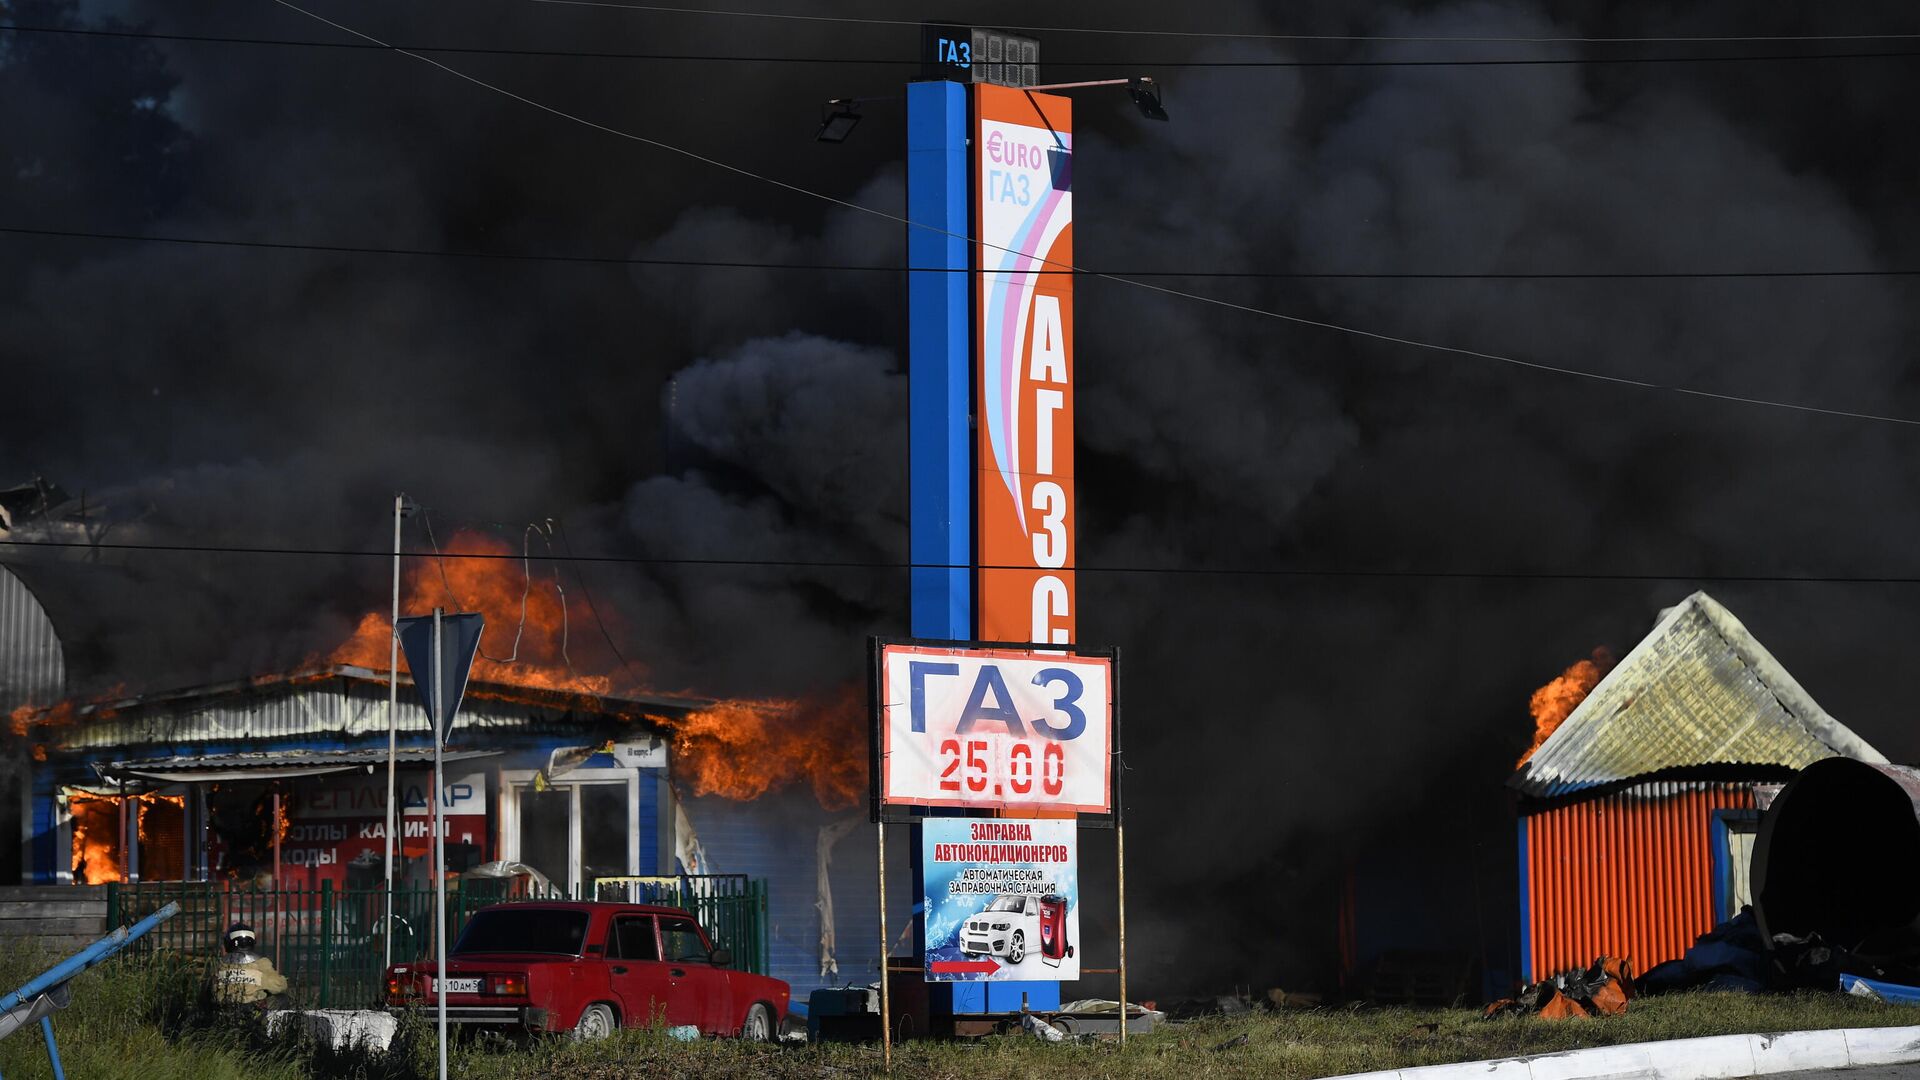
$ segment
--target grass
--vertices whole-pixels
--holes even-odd
[[[1044,1044],[1021,1034],[970,1041],[907,1043],[896,1047],[894,1075],[907,1080],[1213,1078],[1292,1080],[1368,1070],[1557,1052],[1600,1045],[1747,1032],[1920,1024],[1920,1010],[1831,994],[1776,996],[1694,993],[1638,1000],[1625,1017],[1547,1021],[1522,1017],[1483,1022],[1473,1010],[1333,1009],[1216,1017],[1175,1025],[1131,1042],[1124,1053],[1113,1043]],[[151,960],[109,964],[75,979],[73,1005],[54,1017],[67,1074],[83,1080],[412,1080],[435,1075],[432,1033],[422,1021],[405,1023],[393,1054],[336,1055],[292,1037],[268,1040],[255,1020],[199,1007],[199,967]],[[650,1031],[627,1031],[603,1043],[578,1045],[554,1038],[516,1047],[470,1041],[453,1047],[451,1075],[476,1080],[622,1080],[665,1076],[789,1080],[830,1080],[879,1074],[879,1048],[855,1044],[779,1047],[724,1041],[677,1042]],[[51,1077],[39,1031],[25,1028],[0,1041],[0,1074],[11,1080]],[[15,987],[48,965],[37,954],[0,955],[0,986]]]
[[[1043,1044],[1025,1035],[972,1041],[908,1043],[895,1047],[895,1076],[917,1080],[1136,1078],[1251,1078],[1297,1080],[1371,1070],[1546,1053],[1601,1045],[1746,1032],[1920,1024],[1920,1010],[1829,994],[1765,997],[1701,992],[1641,1000],[1622,1018],[1547,1021],[1521,1017],[1483,1022],[1474,1010],[1342,1009],[1257,1013],[1237,1018],[1217,1017],[1166,1027],[1152,1036],[1131,1040],[1124,1054],[1114,1043]],[[670,1075],[718,1078],[816,1080],[878,1074],[879,1048],[845,1043],[790,1049],[725,1042],[677,1043],[646,1032],[625,1032],[618,1039],[587,1046],[556,1044],[514,1054],[460,1055],[455,1075],[489,1080],[566,1076],[571,1080],[623,1080]]]

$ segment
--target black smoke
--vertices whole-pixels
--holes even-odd
[[[1090,277],[1077,283],[1082,561],[1081,590],[1084,638],[1124,648],[1134,943],[1147,987],[1330,984],[1335,894],[1347,875],[1378,896],[1362,942],[1438,942],[1509,970],[1514,878],[1502,781],[1528,736],[1527,693],[1596,645],[1630,648],[1659,609],[1703,585],[1744,619],[1825,706],[1897,761],[1920,757],[1899,673],[1920,626],[1916,585],[1820,582],[1819,578],[1913,576],[1915,428],[1664,393],[1353,337]],[[432,508],[436,529],[489,529],[517,544],[527,522],[559,518],[574,550],[634,557],[892,565],[905,558],[904,284],[900,274],[551,263],[163,245],[0,234],[0,483],[42,475],[106,508],[113,541],[381,550],[396,489]],[[1913,269],[1911,59],[1437,67],[1181,67],[1189,61],[1607,58],[1885,50],[1844,43],[1541,46],[1248,41],[1041,34],[1054,78],[1151,72],[1167,83],[1172,124],[1144,125],[1121,96],[1078,98],[1080,261],[1121,272],[1562,273]],[[570,123],[388,52],[0,33],[0,225],[351,246],[887,266],[902,259],[902,227]],[[1149,280],[1234,303],[1632,380],[1915,419],[1913,277],[1452,280],[1192,277]],[[845,146],[810,141],[821,100],[891,92],[913,70],[850,61],[912,54],[914,30],[656,15],[498,0],[461,11],[314,0],[314,10],[401,44],[839,58],[840,64],[692,63],[446,53],[439,60],[549,104],[894,215],[903,203],[898,104],[879,100]],[[696,566],[642,561],[569,570],[613,614],[622,645],[664,686],[730,694],[821,692],[861,677],[864,635],[905,630],[905,575],[896,569]],[[331,645],[386,594],[382,559],[115,553],[108,569],[62,566],[119,602],[79,605],[93,683],[159,686],[256,673]],[[1688,14],[1583,3],[1213,6],[1189,11],[1131,4],[970,8],[975,21],[1321,34],[1522,37],[1847,33],[1906,28],[1903,8],[1714,4]],[[0,11],[15,24],[351,42],[279,6],[11,0]],[[1411,577],[1194,572],[1279,568],[1424,574]]]

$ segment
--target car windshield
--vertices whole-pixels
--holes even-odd
[[[484,910],[474,914],[452,949],[453,954],[498,952],[539,953],[571,956],[580,954],[588,923],[588,913],[577,911],[510,907]]]
[[[1024,910],[1024,897],[1019,895],[1003,894],[994,899],[987,910],[994,912],[1011,912],[1018,913]]]

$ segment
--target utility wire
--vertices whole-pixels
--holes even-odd
[[[1436,570],[1352,567],[1163,566],[1126,564],[1084,565],[1063,568],[1077,574],[1100,575],[1265,578],[1326,578],[1525,581],[1694,581],[1744,583],[1865,584],[1920,584],[1920,576],[1884,575],[1795,574],[1657,573],[1585,571]],[[900,571],[918,570],[1032,570],[1032,566],[880,560],[828,560],[677,557],[571,553],[542,556],[558,563],[757,569]],[[392,559],[393,552],[367,549],[269,547],[264,546],[25,540],[0,538],[0,545],[28,549],[79,549],[264,556]],[[402,552],[405,559],[519,560],[520,554],[445,552]]]
[[[1045,25],[996,25],[997,29],[1035,33],[1074,33],[1091,35],[1306,42],[1351,42],[1473,44],[1617,44],[1920,40],[1920,32],[1853,34],[1643,36],[1537,36],[1301,34],[1177,30]],[[601,0],[531,0],[537,4],[622,9],[648,13],[917,28],[925,23],[921,20],[812,15],[761,11],[691,8]]]
[[[923,64],[918,58],[893,57],[703,54],[435,45],[377,45],[364,42],[328,42],[315,40],[166,33],[123,29],[14,25],[0,25],[0,33],[37,34],[186,43],[494,56],[768,65],[773,64],[871,65],[918,68]],[[1044,66],[1051,68],[1110,68],[1147,67],[1158,69],[1277,68],[1460,67],[1778,62],[1920,58],[1920,50],[1853,52],[1525,58],[1388,59],[1259,59],[1157,60],[1147,59],[1093,60],[1049,59]]]
[[[996,273],[965,268],[814,262],[787,262],[580,255],[324,244],[36,228],[0,225],[0,235],[149,243],[340,254],[711,269],[738,269],[830,272],[921,273]],[[1920,269],[1830,269],[1738,271],[1456,272],[1235,271],[1104,269],[1076,268],[1031,270],[1027,274],[1269,280],[1314,279],[1413,280],[1524,280],[1849,278],[1920,277]]]
[[[1694,389],[1517,358],[1512,356],[1409,338],[1251,306],[1112,274],[1094,273],[1090,277],[1130,285],[1136,288],[1227,309],[1370,340],[1624,386],[1817,415],[1920,427],[1920,420]],[[398,53],[429,65],[482,88],[581,126],[662,150],[799,195],[895,223],[1018,255],[1007,248],[914,221],[899,215],[875,209],[717,159],[680,146],[599,123],[507,89],[420,54],[394,49]],[[378,38],[309,11],[287,0],[272,0],[276,4],[363,40],[384,45]],[[1074,266],[1032,256],[1033,263],[1073,271]]]
[[[580,585],[581,593],[607,645],[621,665],[643,680],[646,672],[628,658],[618,645],[597,608],[583,567],[575,566],[574,573]],[[552,526],[557,527],[559,539],[570,560],[574,554],[563,519],[552,519]],[[560,570],[556,565],[556,579]]]

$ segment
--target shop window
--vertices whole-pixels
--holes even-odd
[[[148,793],[124,796],[69,790],[67,804],[70,821],[71,879],[78,884],[100,884],[112,881],[143,880],[183,880],[187,861],[186,796],[177,794]],[[123,829],[137,846],[131,861],[123,847]],[[129,818],[123,822],[123,806]]]

